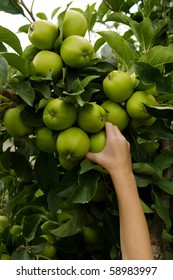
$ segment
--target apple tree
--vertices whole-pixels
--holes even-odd
[[[119,221],[117,200],[108,171],[84,158],[88,150],[97,152],[103,149],[105,142],[104,124],[107,119],[118,126],[130,143],[133,169],[142,205],[149,227],[154,255],[155,259],[173,259],[172,243],[173,239],[173,210],[172,206],[173,196],[173,122],[173,39],[172,35],[173,25],[172,1],[159,1],[105,0],[86,6],[84,11],[79,7],[75,7],[72,2],[64,9],[57,7],[52,11],[51,20],[41,11],[37,14],[21,0],[11,2],[4,0],[0,5],[0,11],[12,14],[22,15],[27,23],[19,28],[19,32],[23,32],[30,41],[27,47],[23,47],[17,35],[4,26],[0,26],[0,191],[0,259],[25,259],[29,260],[50,259],[121,259],[119,235]],[[114,94],[116,85],[124,96],[124,100]]]

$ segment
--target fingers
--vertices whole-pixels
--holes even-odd
[[[107,136],[112,135],[110,134],[114,134],[118,136],[118,135],[122,135],[122,134],[118,127],[109,122],[106,122],[105,127],[106,132]]]

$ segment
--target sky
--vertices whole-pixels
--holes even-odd
[[[38,12],[42,12],[46,14],[49,20],[53,22],[56,18],[56,16],[54,20],[51,20],[51,14],[54,9],[58,7],[62,7],[62,9],[65,9],[67,4],[71,2],[72,2],[71,6],[69,7],[80,8],[85,9],[88,4],[98,3],[96,4],[98,5],[103,1],[99,0],[70,0],[34,0],[34,4],[33,9],[34,17]],[[25,17],[18,15],[14,15],[6,13],[0,11],[0,25],[9,29],[13,32],[16,33],[20,40],[23,47],[27,46],[29,43],[29,41],[26,34],[21,33],[17,33],[19,27],[21,26],[29,23],[27,19]],[[32,0],[23,0],[23,1],[30,10]]]

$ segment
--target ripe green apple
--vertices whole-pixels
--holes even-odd
[[[125,101],[132,95],[134,87],[133,79],[131,77],[129,73],[119,70],[113,70],[104,78],[103,83],[103,89],[107,97],[113,101],[116,102],[120,103]]]
[[[25,108],[24,107],[23,105],[19,105],[13,108],[9,108],[5,113],[4,116],[4,125],[8,133],[13,137],[17,138],[22,137],[26,135],[28,135],[32,133],[33,129],[32,127],[25,124],[21,118],[20,113],[21,115],[21,111]]]
[[[28,30],[28,37],[31,43],[36,47],[41,50],[49,50],[53,49],[55,41],[58,35],[58,27],[54,24],[46,20],[36,20],[38,21],[34,21],[30,26]]]
[[[84,36],[87,30],[87,21],[83,14],[81,12],[74,10],[68,10],[65,15],[64,21],[63,24],[63,38],[65,38],[69,36],[74,35]]]
[[[79,110],[77,114],[77,122],[78,126],[88,133],[95,133],[99,131],[104,127],[106,120],[106,111],[99,105],[95,103],[85,103]]]
[[[48,153],[52,153],[56,152],[56,141],[57,135],[53,135],[53,131],[47,127],[40,127],[42,128],[38,128],[36,132],[36,144],[40,150]]]
[[[145,105],[153,106],[157,104],[156,100],[153,95],[144,91],[137,91],[132,94],[132,95],[127,101],[126,105],[126,109],[131,118],[142,120],[148,119],[152,116],[147,112]]]
[[[96,133],[93,133],[89,135],[90,142],[90,146],[89,151],[92,152],[96,153],[100,152],[104,149],[106,141],[106,134],[104,130],[102,130]]]
[[[10,260],[10,255],[7,253],[1,253],[0,256],[1,256],[1,260]]]
[[[81,129],[82,128],[76,127],[71,127],[59,133],[58,137],[57,138],[57,150],[61,156],[67,160],[70,160],[71,158],[75,159],[79,159],[84,158],[87,153],[89,149],[90,143],[89,138],[86,132]]]
[[[66,159],[64,156],[60,155],[59,156],[59,161],[61,165],[64,169],[69,170],[78,164],[79,164],[80,161],[83,157],[77,159],[71,158]]]
[[[137,142],[144,152],[148,153],[147,154],[152,156],[155,155],[159,147],[159,141],[156,139],[152,141],[148,139],[144,139],[140,137],[137,137]]]
[[[77,35],[73,35],[69,36],[65,39],[63,41],[60,48],[60,54],[62,59],[66,65],[72,68],[82,68],[88,66],[94,53],[92,44],[85,38],[81,36]]]
[[[101,106],[105,109],[106,113],[106,120],[114,125],[115,125],[122,131],[127,127],[129,123],[129,119],[130,119],[128,114],[125,109],[121,106],[121,104],[114,102],[110,100],[107,100],[103,102]]]
[[[56,98],[49,101],[49,102],[44,109],[43,114],[43,120],[44,122],[47,127],[53,130],[63,130],[73,125],[76,119],[77,114],[76,110],[75,105],[62,99]]]
[[[148,118],[150,119],[143,120],[131,119],[129,125],[130,129],[135,132],[137,132],[139,128],[145,127],[149,127],[158,119],[156,118],[152,116],[153,117]]]
[[[35,67],[36,71],[36,75],[46,78],[51,72],[51,77],[56,80],[57,79],[61,76],[62,72],[63,64],[61,57],[56,53],[48,50],[43,50],[39,52],[38,52],[33,59],[33,61],[32,61]]]
[[[82,233],[83,239],[85,243],[91,245],[98,244],[102,239],[101,235],[101,231],[99,227],[97,226],[84,226],[82,229]]]
[[[43,248],[39,253],[39,255],[40,255],[48,259],[54,259],[54,258],[56,254],[57,250],[55,246],[50,244],[46,244]]]

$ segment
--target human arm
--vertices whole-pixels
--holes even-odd
[[[100,165],[108,171],[111,177],[115,190],[117,197],[119,209],[120,225],[120,238],[122,257],[124,259],[132,260],[136,259],[144,259],[146,260],[153,259],[153,257],[150,239],[147,223],[143,211],[138,193],[137,187],[134,175],[132,171],[131,157],[130,152],[130,147],[129,143],[122,134],[117,127],[107,122],[105,127],[106,131],[106,136],[107,138],[105,148],[99,153],[88,153],[86,157],[90,160]]]

